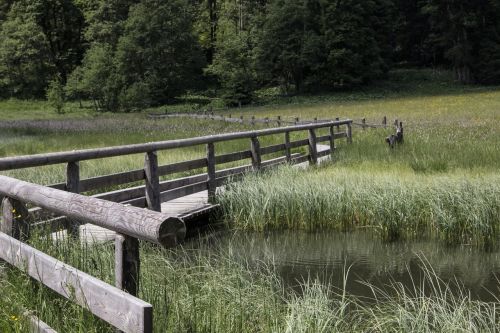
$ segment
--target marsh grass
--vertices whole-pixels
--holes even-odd
[[[374,171],[366,173],[344,167],[330,165],[306,171],[287,166],[257,175],[248,175],[242,182],[230,184],[218,198],[230,227],[252,230],[286,229],[347,231],[359,228],[371,228],[385,240],[390,241],[405,238],[413,238],[421,236],[434,236],[443,240],[448,244],[472,244],[489,247],[497,243],[500,224],[500,178],[497,174],[475,175],[455,173],[423,175],[416,176],[411,172],[394,172]]]
[[[154,305],[155,332],[381,332],[448,332],[452,331],[485,332],[498,330],[498,302],[484,302],[471,299],[466,289],[454,281],[446,282],[440,279],[425,259],[420,260],[425,277],[412,285],[404,286],[395,281],[388,281],[384,288],[376,287],[367,283],[373,294],[368,301],[346,293],[345,286],[350,278],[349,267],[344,267],[344,289],[336,290],[311,277],[302,281],[300,291],[288,289],[283,284],[272,262],[247,262],[234,255],[233,244],[222,246],[208,240],[202,239],[183,248],[167,250],[141,243],[142,270],[139,296]],[[59,331],[84,332],[113,332],[113,329],[70,301],[61,298],[40,285],[15,271],[7,269],[5,281],[0,287],[3,296],[0,300],[0,326],[4,332],[23,332],[27,328],[20,309],[31,309],[38,316]],[[56,244],[38,239],[33,241],[37,247],[93,275],[108,281],[112,278],[112,246],[101,245],[82,248],[73,242]]]

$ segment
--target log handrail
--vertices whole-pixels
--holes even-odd
[[[154,142],[148,143],[99,148],[40,154],[0,158],[0,171],[63,163],[67,163],[95,159],[140,153],[146,153],[161,150],[180,148],[224,141],[264,136],[283,133],[317,129],[343,125],[351,126],[353,120],[344,120],[340,121],[330,121],[326,122],[275,128],[222,134],[183,139]]]
[[[43,186],[26,182],[5,176],[0,176],[0,195],[23,202],[32,204],[58,214],[83,222],[94,224],[119,233],[158,244],[167,247],[175,246],[179,240],[184,238],[186,230],[184,223],[180,218],[171,216],[167,214],[125,205]]]

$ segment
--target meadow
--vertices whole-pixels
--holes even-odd
[[[497,248],[500,217],[500,90],[496,87],[465,86],[454,83],[447,72],[404,70],[393,73],[389,81],[381,82],[360,91],[309,96],[279,97],[272,89],[260,92],[260,105],[216,112],[227,114],[264,117],[336,118],[367,119],[368,123],[380,123],[383,116],[404,121],[405,143],[393,149],[388,148],[383,139],[394,129],[355,129],[352,146],[340,141],[332,162],[309,170],[299,170],[286,166],[276,170],[246,177],[242,182],[231,185],[219,198],[228,228],[263,232],[282,229],[336,232],[372,229],[384,243],[427,236],[448,245],[464,245],[489,250]],[[442,281],[425,259],[421,261],[429,288],[424,292],[419,284],[408,288],[394,281],[383,290],[372,286],[373,296],[369,303],[310,278],[302,281],[300,292],[290,290],[284,285],[271,261],[251,265],[234,257],[237,244],[212,242],[199,239],[175,249],[161,250],[147,244],[141,244],[141,282],[139,296],[155,306],[155,329],[160,332],[446,332],[454,331],[491,332],[500,330],[498,308],[500,301],[488,302],[472,299],[465,288],[459,286],[451,291],[449,283]],[[249,129],[251,125],[182,119],[150,120],[143,114],[98,114],[71,103],[65,115],[57,115],[41,102],[11,101],[0,102],[0,156],[8,156],[170,139]],[[60,332],[106,332],[112,329],[68,301],[63,300],[17,272],[0,268],[0,332],[26,332],[23,309],[30,309]],[[113,282],[113,246],[108,244],[81,247],[69,242],[54,243],[43,237],[31,237],[32,245],[107,282]],[[83,178],[142,167],[143,155],[130,156],[82,163]],[[5,172],[11,176],[44,184],[56,183],[65,179],[63,165]],[[203,156],[205,147],[161,153],[160,160],[165,163]],[[248,147],[248,142],[236,141],[228,145],[217,146],[218,151],[233,151]],[[180,107],[190,111],[197,106],[189,104]],[[177,111],[180,106],[167,106],[168,111]],[[346,265],[344,275],[349,280],[349,269]],[[166,110],[162,107],[145,112]],[[217,107],[217,100],[207,106]]]

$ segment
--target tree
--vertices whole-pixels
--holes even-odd
[[[6,97],[17,97],[21,98],[40,97],[44,96],[45,91],[49,78],[54,75],[55,69],[49,57],[49,46],[45,35],[33,16],[25,10],[24,3],[19,2],[13,4],[6,19],[0,27],[0,94]]]

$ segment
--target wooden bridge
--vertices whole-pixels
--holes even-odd
[[[0,195],[2,199],[2,220],[0,226],[0,258],[24,271],[33,278],[65,297],[70,298],[98,317],[124,332],[152,332],[152,306],[136,297],[139,280],[139,240],[155,243],[165,247],[172,247],[183,240],[191,223],[199,219],[206,219],[217,208],[216,192],[229,182],[236,181],[247,173],[266,169],[284,163],[298,164],[302,163],[317,164],[319,160],[335,152],[336,140],[345,138],[352,143],[352,120],[343,120],[293,126],[132,145],[4,158],[0,158],[0,171],[65,163],[67,182],[44,186],[0,175]],[[90,238],[97,241],[111,240],[115,242],[115,288],[25,244],[34,228],[43,228],[52,232],[66,230],[66,234],[86,241]],[[84,179],[80,178],[80,161],[127,155],[144,153],[144,168],[113,174]],[[158,164],[158,151],[197,146],[206,145],[206,154],[203,158],[162,165]],[[251,149],[216,155],[216,145],[223,142],[248,139]],[[261,137],[283,134],[283,143],[261,147]],[[195,172],[203,169],[207,171],[190,176],[160,181],[160,177],[187,172]],[[33,325],[38,331],[53,332],[46,324],[30,316]],[[250,164],[218,169],[219,165],[241,161],[250,159]],[[145,184],[107,192],[102,190],[138,182]],[[291,141],[291,133],[297,136],[305,132],[307,137]],[[320,130],[329,133],[321,136],[316,135]],[[307,152],[302,152],[301,147],[305,147]]]

